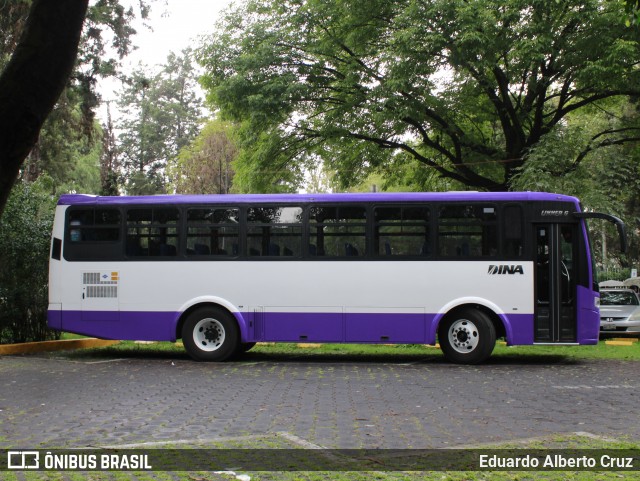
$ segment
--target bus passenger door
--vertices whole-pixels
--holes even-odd
[[[577,341],[576,316],[575,308],[576,300],[576,270],[574,260],[576,256],[577,224],[561,223],[535,224],[535,244],[536,286],[535,290],[536,306],[534,329],[534,343],[573,343]]]

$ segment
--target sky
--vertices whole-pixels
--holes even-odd
[[[211,33],[213,25],[219,17],[222,10],[230,4],[230,0],[159,0],[152,3],[151,17],[148,23],[153,28],[153,32],[143,26],[138,26],[134,42],[139,48],[130,57],[133,62],[143,61],[149,65],[163,64],[171,50],[177,54],[186,47],[197,45],[196,39],[200,35]],[[133,4],[135,9],[136,0],[125,0],[125,3]]]
[[[184,49],[190,46],[194,47],[198,46],[197,37],[211,33],[213,26],[220,17],[220,12],[230,4],[232,0],[158,0],[151,3],[151,11],[150,18],[146,21],[152,30],[144,26],[140,21],[133,25],[137,32],[133,39],[133,43],[138,48],[123,60],[123,68],[126,73],[130,72],[141,63],[151,67],[164,64],[170,51],[178,54]],[[116,100],[117,92],[121,88],[120,83],[111,79],[99,82],[99,90],[105,102]],[[124,0],[123,5],[132,6],[139,16],[138,0]],[[106,106],[97,114],[100,120],[106,119]]]

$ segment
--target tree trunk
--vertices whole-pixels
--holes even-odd
[[[41,128],[67,83],[75,63],[84,20],[89,0],[34,0],[24,32],[7,66],[0,77],[0,211],[1,215],[12,187],[18,177],[20,166],[36,143]]]

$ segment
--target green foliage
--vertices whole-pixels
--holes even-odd
[[[4,68],[17,44],[28,14],[31,4],[31,0],[5,0],[0,10],[0,44],[0,69]]]
[[[117,75],[121,60],[132,50],[132,40],[135,34],[132,23],[137,15],[146,19],[149,9],[148,1],[140,1],[138,10],[124,6],[120,0],[97,0],[90,4],[85,21],[75,69],[65,90],[41,130],[38,142],[25,162],[21,176],[26,182],[32,182],[44,173],[52,177],[57,191],[78,191],[96,193],[100,192],[99,175],[99,153],[101,134],[94,121],[95,110],[101,100],[96,90],[97,79]],[[0,8],[0,68],[3,68],[13,52],[22,33],[32,4],[32,0],[6,0]],[[46,82],[41,87],[46,88]]]
[[[124,115],[115,126],[122,131],[118,139],[118,149],[121,155],[127,193],[135,195],[144,194],[162,193],[166,191],[165,169],[169,161],[176,158],[180,150],[190,143],[199,132],[201,113],[201,102],[196,93],[196,74],[191,61],[191,51],[187,48],[180,57],[172,53],[160,72],[153,74],[140,67],[128,80],[121,94],[118,104]]]
[[[239,138],[242,154],[237,164],[239,181],[257,190],[300,182],[299,170],[324,161],[343,187],[356,184],[372,172],[383,172],[406,161],[421,178],[416,183],[431,184],[416,163],[458,185],[487,190],[505,190],[511,187],[511,180],[527,161],[527,154],[538,142],[564,124],[570,114],[606,99],[640,94],[640,73],[634,65],[640,53],[637,31],[625,28],[621,3],[603,0],[573,0],[547,3],[536,0],[457,0],[341,2],[252,0],[230,11],[198,54],[206,73],[202,81],[209,93],[208,99],[226,118],[243,124]],[[611,142],[629,142],[638,138],[638,130],[601,131],[597,143],[588,139],[575,150],[574,163]]]
[[[99,159],[102,148],[100,128],[95,124],[88,130],[81,110],[82,100],[74,89],[67,89],[59,99],[57,106],[44,123],[36,146],[24,163],[22,178],[29,182],[33,182],[43,173],[51,177],[55,187],[55,192],[65,192],[76,191],[88,193],[98,193],[100,188],[99,169]]]
[[[511,186],[514,190],[543,191],[556,192],[577,196],[587,210],[611,213],[622,218],[627,223],[630,248],[626,257],[620,255],[617,231],[607,222],[591,221],[593,249],[600,267],[606,269],[637,263],[640,256],[640,240],[637,229],[637,219],[640,215],[640,152],[637,148],[623,142],[617,142],[615,136],[617,131],[634,126],[639,120],[635,104],[611,101],[597,109],[587,108],[582,112],[571,115],[565,125],[559,125],[527,153],[527,161],[512,179]],[[610,133],[603,142],[601,134],[604,130]],[[617,115],[609,114],[616,111]]]
[[[622,2],[625,8],[626,17],[625,19],[625,23],[627,27],[632,25],[636,26],[636,27],[640,25],[640,0],[623,0]]]
[[[100,101],[96,88],[97,79],[117,75],[121,60],[133,49],[133,38],[136,32],[131,24],[137,16],[147,18],[150,4],[146,0],[140,1],[137,8],[127,7],[119,0],[95,0],[89,7],[85,21],[75,69],[65,91],[43,127],[38,144],[27,159],[22,178],[32,183],[42,172],[50,175],[54,180],[58,190],[78,190],[97,193],[96,180],[99,163],[94,161],[101,134],[97,131],[94,119],[95,110]],[[13,52],[22,33],[32,4],[32,0],[6,0],[0,8],[0,68],[3,68]],[[47,88],[44,82],[41,88]],[[82,171],[79,175],[74,170]]]
[[[638,167],[629,152],[619,145],[613,144],[606,148],[596,149],[588,156],[578,163],[575,159],[579,156],[585,145],[589,145],[594,137],[601,131],[615,128],[616,120],[609,119],[595,111],[587,111],[582,115],[573,115],[567,125],[558,126],[528,151],[526,163],[513,178],[511,185],[514,190],[546,191],[557,192],[579,196],[587,208],[598,209],[622,216],[623,200],[629,192],[637,190],[640,186],[634,174]]]
[[[133,48],[132,39],[137,32],[131,25],[136,16],[133,7],[126,8],[117,0],[97,0],[90,5],[85,24],[79,59],[79,65],[92,77],[97,75],[104,76],[114,75],[117,69],[118,61],[125,57]],[[140,1],[140,15],[143,19],[147,17],[149,7],[147,2]],[[108,44],[110,49],[106,50]],[[116,57],[111,56],[115,53]]]
[[[228,194],[230,190],[234,174],[232,164],[239,153],[234,138],[234,129],[232,124],[213,119],[207,123],[191,144],[181,149],[176,159],[170,159],[167,168],[167,173],[177,193],[194,194]]]
[[[48,264],[51,232],[55,202],[50,193],[53,184],[50,178],[43,176],[34,184],[17,183],[12,192],[0,222],[0,308],[0,343],[24,342],[51,339],[55,335],[46,328],[46,317],[48,305]]]
[[[239,155],[234,164],[235,173],[234,180],[234,191],[244,193],[276,193],[295,192],[297,186],[302,184],[304,166],[306,162],[302,155],[291,152],[293,148],[288,145],[289,141],[279,132],[253,132],[254,128],[251,122],[243,122],[238,132],[240,147]],[[289,154],[295,155],[298,162],[290,162]]]

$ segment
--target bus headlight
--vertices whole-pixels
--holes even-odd
[[[600,305],[600,297],[596,297],[595,296],[594,301],[595,308],[599,309]]]

